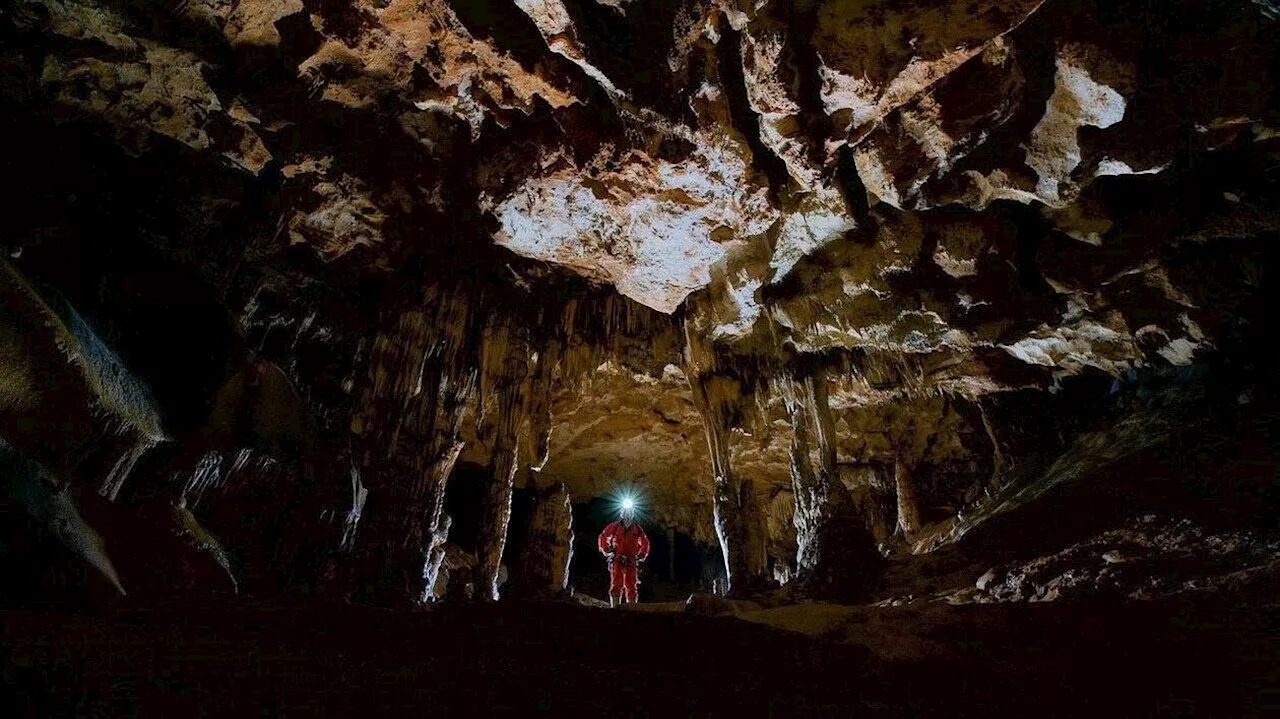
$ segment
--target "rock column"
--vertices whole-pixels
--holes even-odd
[[[480,531],[476,551],[477,561],[476,599],[490,602],[498,599],[499,574],[509,526],[514,479],[518,466],[520,437],[531,402],[530,363],[534,356],[530,347],[527,333],[502,320],[495,320],[487,326],[483,340],[481,362],[481,436],[490,440],[493,448],[493,475],[486,489],[481,510]],[[545,353],[538,359],[551,361]]]
[[[737,381],[718,376],[690,380],[694,398],[702,416],[712,462],[713,492],[713,513],[716,532],[725,560],[726,592],[735,591],[739,593],[761,583],[766,576],[767,556],[765,542],[765,528],[760,506],[751,482],[733,475],[729,443],[732,430],[729,420],[732,402],[741,394]]]
[[[921,526],[921,521],[918,500],[915,486],[912,480],[910,469],[905,461],[900,457],[895,460],[894,467],[894,474],[897,497],[898,519],[898,529],[908,543],[913,543],[917,533]]]
[[[517,562],[513,578],[513,594],[529,598],[548,598],[563,595],[567,588],[574,543],[572,506],[570,494],[564,483],[557,483],[539,490],[529,522],[524,534],[521,552]]]
[[[430,555],[447,537],[448,525],[443,516],[445,486],[462,447],[459,440],[461,411],[474,389],[474,374],[466,369],[458,356],[463,344],[468,307],[465,297],[444,294],[431,298],[432,313],[417,309],[396,313],[387,330],[377,335],[371,355],[367,380],[352,422],[353,443],[369,494],[357,548],[358,571],[370,593],[364,598],[379,604],[414,605],[426,599],[432,583]]]
[[[783,393],[793,426],[791,452],[792,482],[795,501],[794,520],[797,536],[797,581],[817,596],[850,599],[866,594],[879,570],[880,560],[874,540],[866,528],[866,520],[857,509],[838,475],[834,442],[834,421],[827,398],[825,372],[817,370],[787,384]]]

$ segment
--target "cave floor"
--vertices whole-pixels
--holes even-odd
[[[747,618],[697,616],[678,612],[613,611],[552,603],[441,606],[414,614],[350,606],[255,603],[120,608],[96,613],[0,611],[0,632],[5,658],[0,716],[128,715],[163,716],[385,715],[476,716],[506,715],[613,716],[1250,716],[1280,707],[1280,605],[1243,607],[1199,598],[1192,601],[1110,605],[839,607],[832,605],[794,605],[745,613]]]

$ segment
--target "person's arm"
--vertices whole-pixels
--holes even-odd
[[[644,561],[648,556],[650,549],[650,544],[644,529],[637,524],[637,528],[639,529],[639,548],[638,557],[639,561]]]
[[[607,557],[611,555],[613,550],[612,545],[612,534],[610,531],[611,526],[606,526],[599,536],[598,541],[598,547],[600,552]]]

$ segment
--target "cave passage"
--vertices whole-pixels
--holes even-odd
[[[1280,383],[1271,352],[1280,319],[1280,7],[1275,0],[1066,1],[386,0],[14,0],[0,14],[0,337],[0,716],[482,715],[653,716],[1259,716],[1280,708]],[[615,525],[631,497],[639,526]]]
[[[651,544],[650,554],[640,571],[640,597],[642,602],[682,602],[693,593],[712,593],[716,579],[722,575],[723,560],[717,545],[701,545],[687,532],[667,529],[652,521],[641,521]],[[574,591],[595,597],[607,597],[609,583],[608,565],[597,549],[597,537],[607,524],[617,519],[616,499],[606,496],[574,504],[574,552],[570,572],[570,584]]]

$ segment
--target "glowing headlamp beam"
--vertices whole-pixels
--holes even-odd
[[[616,485],[608,495],[612,509],[620,518],[629,520],[642,519],[645,514],[645,498],[643,493],[638,487],[628,484]]]

